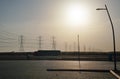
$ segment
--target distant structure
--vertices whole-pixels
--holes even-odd
[[[78,52],[80,52],[80,48],[79,41],[79,35],[77,36],[78,40]]]
[[[69,45],[69,51],[73,50],[71,49],[71,45]]]
[[[89,52],[91,52],[91,47],[89,47]]]
[[[68,45],[66,41],[65,43],[65,51],[67,51],[68,47]]]
[[[74,41],[74,47],[73,48],[75,52],[76,50],[76,43]]]
[[[20,37],[20,46],[19,51],[23,52],[24,50],[24,44],[23,39],[24,41],[23,36],[22,34]]]
[[[56,43],[54,35],[52,38],[52,49],[55,50],[56,50]]]
[[[86,52],[86,46],[84,44],[84,52]]]
[[[41,50],[42,46],[41,48],[42,42],[41,44],[42,39],[41,41],[42,37],[40,35],[39,37],[39,41],[38,46],[39,44],[39,50]]]

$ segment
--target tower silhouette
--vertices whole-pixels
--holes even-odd
[[[84,52],[86,52],[86,45],[84,45]]]
[[[39,41],[38,46],[39,44],[39,50],[41,50],[42,46],[41,48],[41,43],[42,39],[41,41],[42,38],[43,37],[39,36]]]
[[[54,35],[52,38],[52,49],[55,50],[56,50],[56,43]]]
[[[76,51],[76,43],[74,41],[73,45],[74,43],[73,47],[73,51]]]
[[[66,41],[65,43],[65,51],[67,51],[68,47],[68,45]]]
[[[24,44],[23,39],[24,41],[23,36],[22,34],[20,37],[20,47],[19,51],[23,52],[24,50]]]

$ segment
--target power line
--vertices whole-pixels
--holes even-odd
[[[14,42],[4,41],[0,41],[0,43],[5,43],[10,44]]]
[[[9,36],[11,35],[15,36],[19,36],[15,33],[9,32],[2,29],[1,28],[0,32]]]
[[[0,40],[7,40],[14,41],[18,39],[14,39],[4,38],[0,38]]]
[[[1,40],[2,38],[9,39],[13,39],[14,41],[15,37],[6,36],[4,35],[0,35],[1,38],[2,36]]]

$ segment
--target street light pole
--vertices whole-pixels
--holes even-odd
[[[117,70],[116,63],[116,46],[115,37],[115,33],[113,23],[108,9],[106,4],[105,3],[105,8],[98,8],[95,10],[106,10],[111,24],[113,37],[113,44],[114,56],[114,70]]]

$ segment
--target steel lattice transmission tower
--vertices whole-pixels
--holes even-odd
[[[24,50],[24,40],[23,42],[24,38],[22,34],[19,38],[20,46],[19,51],[23,52]]]

